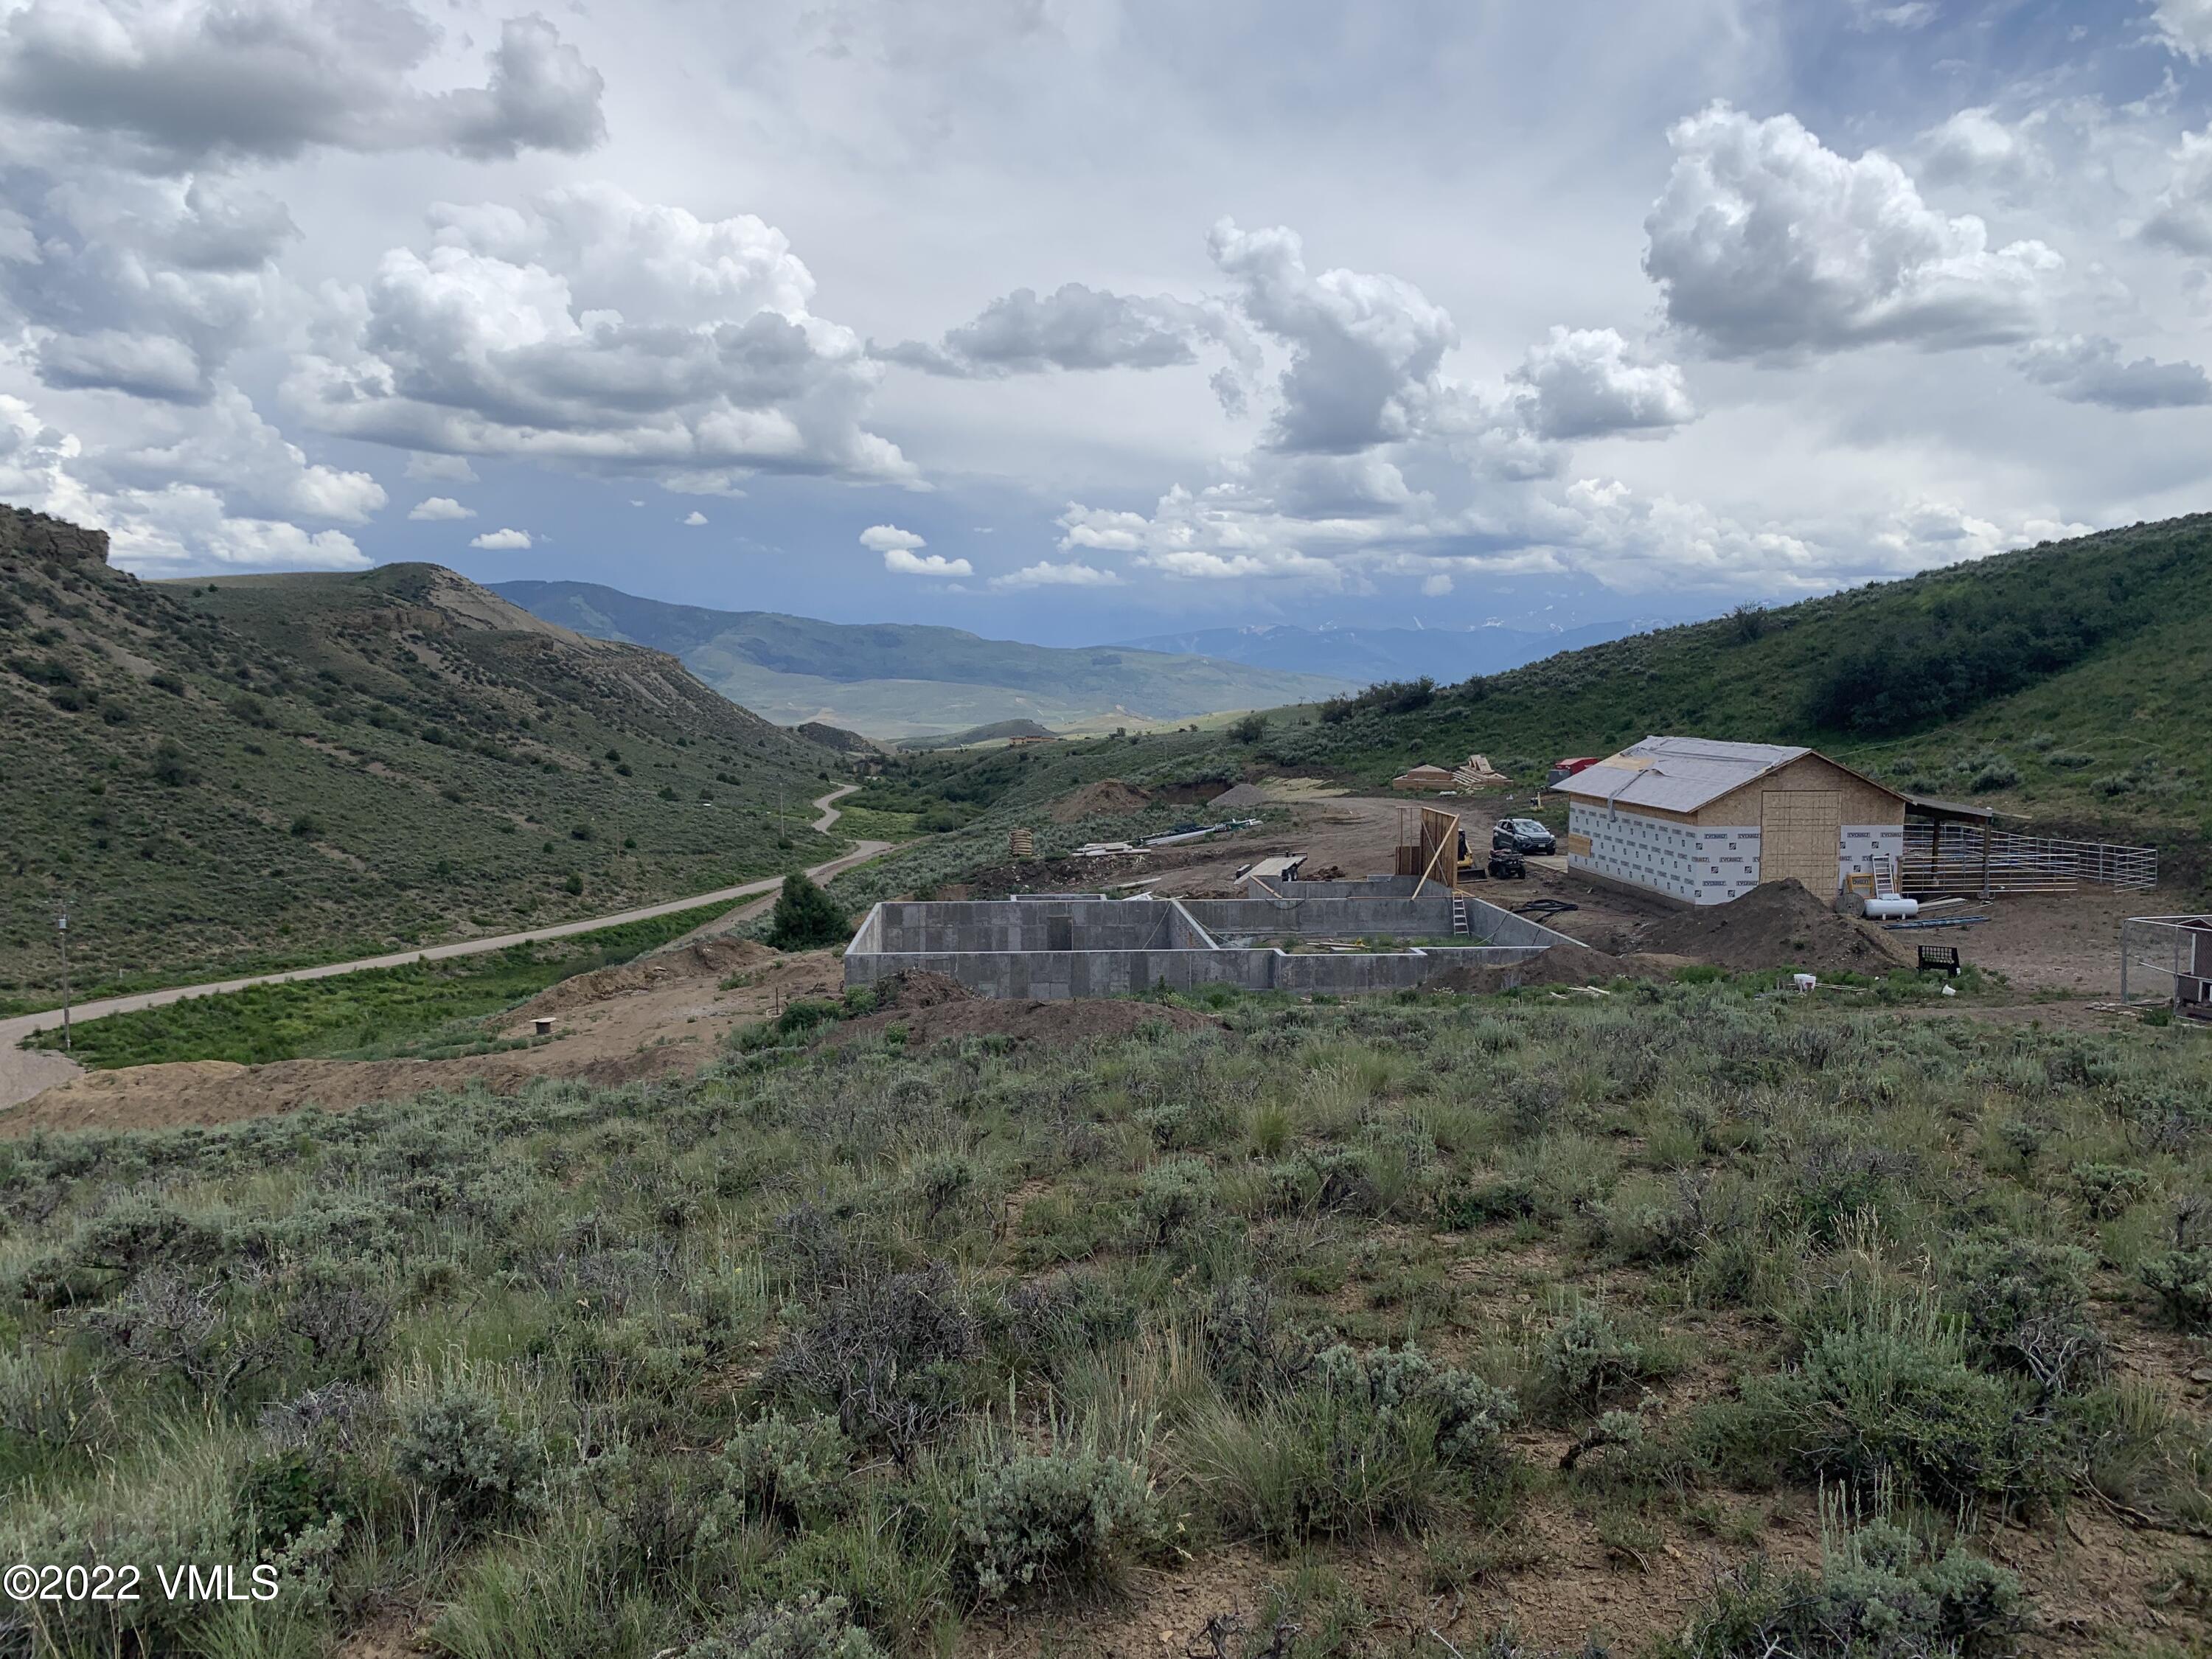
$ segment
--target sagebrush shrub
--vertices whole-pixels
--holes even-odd
[[[774,1520],[796,1525],[842,1514],[851,1507],[850,1444],[834,1419],[820,1416],[787,1417],[773,1411],[733,1431],[715,1462],[714,1472],[721,1502],[738,1519],[746,1522]]]
[[[2151,1256],[2140,1265],[2138,1272],[2142,1282],[2157,1296],[2167,1316],[2182,1329],[2201,1332],[2212,1329],[2212,1245],[2193,1244]]]
[[[866,1632],[852,1625],[848,1605],[842,1597],[803,1595],[794,1601],[759,1607],[680,1650],[682,1659],[884,1659],[883,1650]]]
[[[1778,1455],[1799,1473],[1867,1493],[1893,1486],[1947,1508],[1986,1502],[2005,1510],[2057,1497],[2066,1487],[2061,1431],[2033,1406],[2027,1384],[1976,1370],[1966,1363],[1963,1339],[1934,1318],[1899,1315],[1817,1335],[1798,1369],[1747,1383],[1740,1405],[1714,1408],[1705,1420],[1758,1456]]]
[[[1622,1331],[1601,1306],[1584,1303],[1552,1329],[1538,1346],[1530,1390],[1547,1410],[1556,1413],[1591,1413],[1623,1398],[1656,1372],[1654,1359],[1644,1343]]]
[[[1939,1553],[1896,1526],[1877,1521],[1824,1547],[1824,1571],[1819,1578],[1801,1570],[1781,1570],[1762,1555],[1725,1576],[1668,1651],[1681,1659],[1872,1659],[1875,1656],[1966,1656],[1991,1648],[2018,1628],[2024,1601],[2016,1576],[1955,1545]]]
[[[1150,1493],[1136,1466],[1123,1460],[1080,1451],[1037,1455],[1021,1454],[987,1463],[976,1471],[959,1522],[963,1565],[981,1597],[995,1601],[1098,1583],[1110,1574],[1116,1544],[1140,1524],[1151,1503]]]
[[[511,1426],[492,1397],[458,1383],[449,1387],[402,1415],[392,1449],[394,1471],[434,1497],[465,1529],[483,1528],[513,1516],[529,1507],[544,1462],[543,1450],[535,1438]]]
[[[2108,1360],[2108,1345],[2087,1311],[2087,1280],[2096,1260],[2087,1250],[2021,1239],[1978,1242],[1960,1249],[1953,1260],[1951,1302],[1965,1319],[1966,1338],[1984,1364],[2023,1372],[2052,1392],[2073,1392],[2102,1377]]]

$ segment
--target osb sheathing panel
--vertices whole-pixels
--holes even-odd
[[[1759,797],[1770,791],[1832,790],[1842,794],[1840,820],[1844,825],[1903,824],[1905,807],[1902,798],[1815,754],[1808,754],[1707,804],[1693,815],[1654,814],[1707,827],[1759,824],[1761,821]]]

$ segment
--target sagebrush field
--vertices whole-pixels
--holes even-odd
[[[285,1589],[273,1604],[24,1602],[0,1611],[0,1652],[518,1656],[991,1654],[1844,1656],[2010,1652],[2165,1656],[2202,1650],[2212,1576],[2212,1443],[2201,1381],[2212,1306],[2212,1045],[2179,1029],[2094,1036],[1913,1013],[1837,1015],[1723,984],[1340,1006],[1160,1004],[1124,1039],[921,1044],[902,1010],[800,1004],[694,1078],[613,1091],[549,1083],[519,1098],[443,1096],[195,1131],[0,1141],[7,1350],[0,1364],[0,1559],[275,1562]]]

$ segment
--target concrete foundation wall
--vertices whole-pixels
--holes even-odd
[[[1414,987],[1455,966],[1504,967],[1543,954],[1540,948],[1474,946],[1393,953],[1293,954],[1273,949],[1218,949],[1211,951],[922,951],[845,957],[846,984],[871,985],[908,969],[942,973],[984,997],[1046,1000],[1129,994],[1164,986],[1180,990],[1219,982],[1255,991],[1279,989],[1315,994],[1357,994]]]
[[[1095,997],[1223,983],[1249,989],[1349,995],[1414,987],[1455,966],[1504,967],[1528,960],[1549,948],[1583,949],[1577,941],[1478,900],[1467,899],[1468,944],[1376,952],[1287,952],[1257,940],[1280,938],[1450,938],[1455,902],[1448,890],[1412,898],[1368,894],[1369,884],[1296,884],[1320,894],[1285,902],[1265,899],[1121,901],[1065,896],[984,902],[886,902],[871,909],[843,959],[847,985],[868,985],[908,969],[944,973],[985,997],[1030,999]]]
[[[1288,899],[1410,896],[1419,879],[1413,876],[1376,875],[1357,879],[1336,881],[1289,880],[1263,882],[1248,876],[1243,882],[1249,896],[1263,899],[1270,895]],[[1431,880],[1428,889],[1433,892],[1437,884]]]
[[[1171,903],[1054,898],[976,902],[891,902],[876,907],[881,921],[872,948],[887,952],[921,951],[1045,951],[1053,949],[1129,950],[1205,948],[1193,945],[1187,915],[1180,919],[1186,931],[1178,938],[1176,907]]]
[[[1444,939],[1453,936],[1454,902],[1449,890],[1440,892],[1432,885],[1420,898],[1325,896],[1285,901],[1188,899],[1181,902],[1196,921],[1218,939],[1294,937]],[[1583,947],[1566,936],[1480,899],[1464,897],[1470,945]],[[1353,884],[1303,884],[1310,887],[1344,888]]]

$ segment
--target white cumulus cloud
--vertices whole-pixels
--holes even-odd
[[[526,149],[580,152],[603,139],[602,78],[541,15],[507,18],[486,59],[484,84],[434,92],[410,82],[430,64],[441,31],[405,0],[298,4],[276,0],[33,0],[0,18],[0,100],[15,114],[113,141],[143,164],[184,169],[213,161],[285,159],[321,147],[369,152],[428,147],[476,158],[512,156]]]
[[[881,370],[851,331],[810,313],[815,280],[780,231],[748,215],[708,222],[681,208],[644,203],[608,185],[578,185],[545,193],[525,206],[434,207],[430,246],[389,250],[367,287],[325,289],[313,329],[315,344],[287,382],[287,396],[327,431],[442,454],[514,456],[597,470],[664,475],[696,494],[750,471],[912,483],[915,472],[894,445],[862,424]]]
[[[2212,382],[2203,368],[2189,362],[2161,362],[2148,356],[2125,359],[2118,343],[2109,337],[2075,336],[2033,343],[2021,354],[2021,368],[2027,377],[2066,400],[2124,410],[2200,406],[2212,402]]]
[[[1229,327],[1221,308],[1164,296],[1125,296],[1070,282],[1043,298],[1024,288],[991,302],[975,319],[947,332],[939,345],[908,341],[878,351],[884,359],[934,374],[964,378],[995,378],[1057,369],[1155,368],[1194,362],[1194,343],[1224,337]]]
[[[1060,563],[1043,561],[994,578],[991,586],[1004,589],[1032,589],[1057,586],[1098,587],[1119,585],[1122,579],[1114,571],[1076,562]]]
[[[682,522],[687,527],[702,526],[708,524],[708,520],[703,513],[695,509],[688,514]]]
[[[429,496],[418,502],[408,514],[409,520],[418,521],[459,521],[476,517],[475,512],[453,498],[444,496]]]
[[[1532,347],[1510,379],[1531,396],[1527,422],[1531,430],[1545,439],[1571,440],[1630,431],[1660,429],[1686,424],[1697,413],[1679,366],[1632,350],[1620,334],[1613,329],[1570,329],[1554,325],[1546,340]]]
[[[861,545],[873,551],[916,550],[927,545],[926,539],[918,534],[889,524],[871,526],[862,532],[858,538]]]
[[[468,545],[473,548],[486,550],[527,550],[533,545],[530,532],[513,528],[502,528],[497,531],[483,532],[472,538]]]
[[[974,574],[970,562],[964,558],[948,558],[938,554],[917,554],[904,548],[892,547],[882,553],[884,569],[893,574],[937,578],[966,577]]]
[[[1723,357],[1836,351],[1887,341],[1940,349],[2026,339],[2040,331],[2051,284],[2063,261],[2040,241],[2023,240],[1993,248],[1984,222],[1972,216],[1948,216],[1927,206],[1911,176],[1879,150],[1850,160],[1827,149],[1792,115],[1759,120],[1717,102],[1669,130],[1675,160],[1666,188],[1647,218],[1646,272],[1662,288],[1668,319]]]
[[[2212,57],[2212,0],[2156,0],[2151,19],[2163,42],[2171,51],[2196,63]]]

